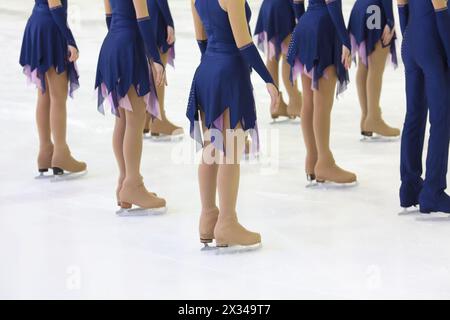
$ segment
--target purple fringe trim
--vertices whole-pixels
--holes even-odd
[[[367,52],[367,48],[366,41],[364,41],[358,45],[356,39],[353,34],[350,34],[352,51],[352,57],[354,62],[356,63],[357,56],[358,57],[359,57],[364,65],[368,68],[368,63],[370,58]],[[395,70],[398,66],[398,60],[395,42],[395,40],[393,40],[390,46],[391,58],[391,62]]]
[[[223,152],[224,152],[224,146],[222,134],[224,129],[223,112],[213,123],[210,129],[211,138],[211,143],[213,144],[214,148]],[[256,121],[254,128],[246,130],[250,137],[252,142],[250,146],[250,154],[255,155],[259,153],[260,149],[260,144],[259,131],[258,126]],[[195,121],[192,129],[190,133],[191,137],[196,141],[196,149],[197,151],[201,150],[204,146],[204,142],[202,132],[202,127],[200,121]],[[244,118],[241,121],[243,127],[245,127]]]
[[[100,113],[105,114],[104,107],[104,102],[106,99],[110,103],[111,111],[115,116],[119,117],[119,113],[118,108],[122,108],[128,111],[133,111],[131,102],[127,94],[122,98],[114,89],[108,93],[108,89],[105,83],[103,83],[97,88],[98,94],[98,104],[97,108]],[[152,71],[149,65],[150,81],[150,90],[146,95],[142,96],[146,105],[146,109],[149,114],[153,117],[157,118],[161,120],[161,112],[160,107],[157,96],[156,89],[152,77]],[[139,94],[140,90],[139,86],[135,88],[137,93]]]
[[[172,46],[168,49],[167,53],[168,51],[168,64],[172,66],[174,69],[175,65],[174,63],[175,57],[175,50],[174,46]]]
[[[192,84],[188,101],[187,116],[190,121],[190,136],[196,143],[196,150],[199,151],[204,147],[204,141],[203,137],[202,126],[199,120],[200,118],[199,105],[196,97],[195,80],[195,76]],[[216,149],[224,152],[224,148],[222,134],[224,127],[223,112],[211,125],[211,142]],[[252,142],[249,154],[253,156],[260,152],[260,142],[258,126],[256,120],[253,128],[247,128],[244,120],[242,117],[241,122],[242,127],[246,128],[246,132],[250,135]]]
[[[301,75],[303,74],[308,77],[312,80],[311,87],[312,90],[318,90],[319,88],[319,79],[317,75],[316,67],[314,67],[310,70],[308,71],[306,67],[298,60],[300,59],[296,59],[295,64],[291,71],[292,73],[292,79],[296,79]],[[337,84],[336,93],[336,97],[338,97],[347,89],[348,81],[340,81],[338,80]],[[327,76],[326,71],[323,76],[327,79],[328,79],[328,74]]]
[[[23,68],[23,74],[27,77],[27,81],[28,85],[33,84],[40,90],[44,93],[46,92],[45,77],[45,72],[43,73],[39,72],[37,68],[31,71],[31,65],[25,65]],[[69,96],[74,99],[74,92],[80,87],[79,80],[79,74],[78,69],[76,63],[74,63],[73,68],[69,67],[66,69],[69,82]],[[59,70],[55,70],[59,74]]]
[[[283,42],[280,47],[276,45],[275,37],[269,40],[268,39],[267,32],[262,32],[257,35],[257,45],[260,50],[263,51],[270,60],[273,60],[273,58],[279,59],[280,54],[282,53],[287,56],[288,50],[288,45],[287,45]]]

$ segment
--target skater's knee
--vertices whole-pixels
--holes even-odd
[[[39,91],[37,103],[38,104],[38,108],[50,108],[50,95],[47,89],[45,92]]]

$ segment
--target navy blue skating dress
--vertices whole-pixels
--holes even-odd
[[[195,5],[208,37],[208,45],[201,62],[195,73],[188,103],[187,116],[190,122],[190,129],[191,137],[197,141],[199,146],[203,146],[200,122],[200,111],[204,114],[206,128],[211,129],[213,143],[219,150],[223,150],[223,145],[219,140],[220,135],[215,136],[213,133],[224,130],[223,113],[229,108],[230,120],[230,127],[235,128],[239,122],[243,129],[249,132],[252,137],[252,152],[256,152],[259,147],[255,102],[253,94],[253,89],[250,77],[250,69],[242,57],[234,39],[227,12],[220,7],[219,0],[196,0]],[[248,22],[251,16],[251,10],[246,2],[246,13]]]
[[[377,43],[381,40],[385,26],[388,25],[392,28],[394,27],[394,20],[392,5],[393,7],[392,0],[357,0],[352,10],[348,27],[350,34],[352,45],[352,54],[355,60],[358,55],[364,65],[368,66],[368,58],[374,51]],[[397,68],[398,62],[396,48],[396,37],[395,35],[390,45],[391,59],[393,65]],[[370,6],[376,6],[381,9],[381,21],[373,20],[375,12],[370,10]],[[368,23],[377,23],[380,22],[380,27],[368,27]]]
[[[110,28],[101,48],[97,68],[95,87],[98,92],[98,110],[102,113],[104,113],[103,103],[106,98],[110,102],[112,114],[119,115],[118,108],[120,107],[132,112],[132,106],[127,94],[133,85],[139,97],[145,98],[147,112],[148,112],[154,117],[160,117],[160,111],[151,69],[146,56],[146,51],[144,42],[140,34],[134,6],[132,0],[110,0],[112,11],[112,19]]]
[[[292,6],[292,0],[264,0],[261,6],[254,34],[257,36],[257,43],[259,48],[271,59],[275,57],[278,59],[281,53],[287,54],[288,46],[283,44],[283,42],[293,31],[296,25],[296,19],[294,10]]]
[[[52,16],[47,0],[35,0],[35,5],[26,26],[23,38],[20,57],[20,63],[23,68],[24,73],[27,77],[30,83],[34,83],[43,93],[46,91],[45,74],[50,68],[54,68],[58,74],[67,72],[69,83],[69,94],[73,98],[73,92],[79,88],[79,75],[75,64],[68,61],[68,42],[60,31]],[[67,0],[62,0],[62,4],[65,10],[67,10]]]
[[[292,79],[296,79],[300,74],[307,74],[312,80],[312,88],[316,91],[319,87],[319,78],[326,76],[325,71],[329,66],[335,66],[338,80],[337,89],[337,94],[342,93],[347,87],[349,80],[349,75],[341,61],[342,53],[342,45],[345,44],[350,50],[351,48],[349,36],[346,30],[342,33],[342,29],[346,29],[342,17],[342,11],[338,12],[334,11],[332,15],[325,0],[310,0],[307,10],[301,17],[293,33],[287,57],[287,60],[291,67],[291,75]],[[329,3],[341,0],[333,0]]]
[[[168,63],[174,67],[175,51],[174,44],[170,45],[167,42],[167,30],[168,26],[174,27],[174,23],[168,3],[168,0],[147,0],[149,10],[150,14],[150,19],[152,23],[152,29],[154,32],[154,37],[156,41],[158,49],[164,54],[168,53]]]

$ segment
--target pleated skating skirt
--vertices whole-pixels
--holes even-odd
[[[364,65],[368,66],[368,60],[370,55],[374,52],[376,45],[382,38],[383,31],[387,21],[385,13],[382,9],[381,11],[380,28],[368,28],[367,24],[368,20],[374,13],[367,13],[369,6],[378,6],[378,8],[382,8],[381,0],[357,0],[352,10],[349,22],[348,31],[349,29],[352,45],[352,53],[354,60],[358,57],[360,58]],[[398,59],[396,49],[396,38],[395,34],[390,46],[391,61],[394,67],[398,67]]]
[[[253,141],[251,152],[255,154],[259,149],[259,138],[258,134],[255,101],[253,93],[253,88],[250,77],[250,70],[239,53],[235,44],[213,48],[213,44],[208,44],[208,49],[195,73],[190,93],[186,115],[190,122],[190,130],[191,136],[197,143],[198,148],[204,145],[200,122],[200,112],[204,114],[204,126],[209,129],[214,129],[221,133],[227,124],[223,124],[223,114],[228,108],[230,117],[230,128],[234,128],[240,123],[243,129],[249,132]],[[217,138],[212,143],[220,150],[224,149]]]
[[[264,0],[261,6],[254,34],[257,36],[257,43],[259,48],[271,59],[275,58],[278,59],[281,53],[287,54],[288,49],[288,45],[284,45],[283,42],[293,31],[296,25],[296,20],[294,11],[289,0]]]
[[[117,27],[112,25],[102,45],[98,61],[95,87],[98,92],[98,110],[102,113],[104,113],[103,101],[108,100],[111,106],[111,112],[117,116],[119,115],[118,109],[119,107],[132,112],[132,106],[128,96],[128,92],[133,86],[137,93],[137,95],[145,100],[147,112],[154,117],[160,118],[160,110],[151,68],[147,58],[144,44],[139,32],[136,21],[130,21],[123,23],[117,23]]]
[[[79,74],[77,70],[76,64],[68,61],[68,46],[67,42],[59,30],[51,15],[49,6],[40,4],[35,6],[26,26],[23,38],[20,56],[20,63],[27,78],[30,83],[34,83],[43,93],[46,92],[45,76],[47,71],[53,67],[59,75],[60,73],[67,72],[69,83],[69,94],[73,98],[73,92],[79,88]]]
[[[341,61],[342,53],[342,43],[328,11],[326,4],[310,7],[301,17],[293,33],[291,42],[289,46],[287,60],[291,67],[291,75],[292,79],[296,79],[301,74],[307,74],[312,80],[312,88],[316,91],[319,87],[319,79],[326,75],[325,71],[329,66],[334,66],[336,70],[338,80],[337,91],[337,95],[345,91],[349,82],[349,75]]]

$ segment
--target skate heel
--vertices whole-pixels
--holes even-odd
[[[361,135],[364,137],[373,137],[373,132],[371,131],[361,131]]]
[[[434,211],[429,208],[426,208],[420,207],[420,210],[419,210],[421,214],[430,214]]]
[[[47,169],[49,168],[45,169],[41,168],[43,169],[38,169],[39,175],[34,178],[38,180],[43,179],[48,179],[53,177],[53,175],[49,174],[48,175],[49,169]]]
[[[58,167],[54,167],[52,168],[53,172],[53,178],[50,182],[58,182],[70,180],[74,180],[84,176],[89,172],[85,170],[78,172],[68,172],[66,173],[63,168]]]
[[[141,217],[156,216],[165,214],[167,211],[167,207],[153,208],[145,208],[139,207],[133,208],[133,204],[126,202],[121,201],[123,202],[120,202],[120,210],[116,211],[117,216],[122,217]]]
[[[318,180],[317,182],[315,174],[306,174],[306,178],[308,183],[306,186],[306,188],[310,188],[314,187],[318,185]]]
[[[119,202],[119,207],[120,205],[121,209],[130,209],[132,208],[132,204],[130,203],[124,202],[120,201],[122,202]]]
[[[53,172],[53,175],[56,176],[63,176],[64,174],[64,170],[58,167],[54,167],[52,168]]]
[[[144,135],[146,135],[150,133],[150,129],[144,129],[143,132]]]

